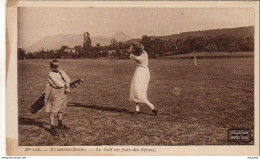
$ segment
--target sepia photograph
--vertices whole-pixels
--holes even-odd
[[[256,57],[259,57],[256,31],[256,16],[260,10],[250,7],[155,7],[133,7],[129,6],[119,7],[89,7],[79,6],[75,7],[43,6],[18,6],[17,11],[17,45],[16,49],[17,93],[17,113],[17,119],[18,146],[27,147],[24,151],[31,151],[30,146],[51,147],[48,151],[85,151],[72,146],[78,146],[85,147],[98,146],[90,151],[98,151],[99,145],[103,151],[127,153],[131,151],[155,153],[160,150],[152,147],[168,146],[172,147],[185,146],[259,146],[259,137],[256,138],[256,128],[259,124],[255,117],[259,110],[259,104],[255,103],[256,91],[255,85],[256,69]],[[128,148],[128,146],[137,146],[136,150]],[[110,146],[126,146],[119,149]]]

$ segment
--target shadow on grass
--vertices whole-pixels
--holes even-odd
[[[80,107],[90,109],[100,110],[103,111],[107,111],[119,113],[123,113],[131,115],[133,115],[134,112],[130,111],[127,109],[121,108],[109,107],[97,106],[85,104],[79,103],[70,103],[66,106],[71,107]],[[149,114],[144,112],[140,112],[140,114],[152,115],[153,114]]]
[[[18,124],[21,125],[32,125],[37,126],[42,129],[50,133],[50,129],[44,126],[44,124],[48,124],[49,123],[33,120],[35,119],[23,117],[18,117]]]

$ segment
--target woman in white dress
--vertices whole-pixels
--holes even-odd
[[[137,115],[139,113],[140,109],[140,105],[145,104],[149,106],[156,117],[157,113],[157,111],[154,106],[147,98],[147,90],[150,78],[150,74],[148,66],[148,54],[144,50],[144,46],[141,44],[134,44],[131,46],[132,52],[130,55],[130,59],[132,59],[136,61],[137,62],[137,66],[135,71],[134,76],[132,80],[130,92],[130,97],[129,99],[130,101],[135,103],[136,105],[136,110],[134,114],[135,115]]]

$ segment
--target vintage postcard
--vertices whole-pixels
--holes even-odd
[[[113,156],[119,155],[126,156],[132,155],[159,156],[194,156],[198,155],[217,156],[259,156],[259,1],[210,2],[182,1],[151,1],[147,2],[135,1],[80,1],[74,2],[62,1],[8,1],[7,6],[7,85],[6,95],[7,125],[6,129],[7,155],[24,156],[88,156],[92,155]]]

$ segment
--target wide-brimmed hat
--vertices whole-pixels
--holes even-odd
[[[143,53],[144,49],[144,46],[140,43],[132,43],[131,47],[132,45],[132,53],[137,56],[139,56]]]
[[[144,50],[144,46],[140,43],[132,43],[133,49],[142,50],[143,51]]]
[[[140,43],[138,43],[137,45],[137,49],[138,48],[143,51],[144,50],[144,46]]]
[[[60,60],[56,59],[54,59],[50,62],[50,66],[51,68],[55,67],[59,67],[60,65]]]

